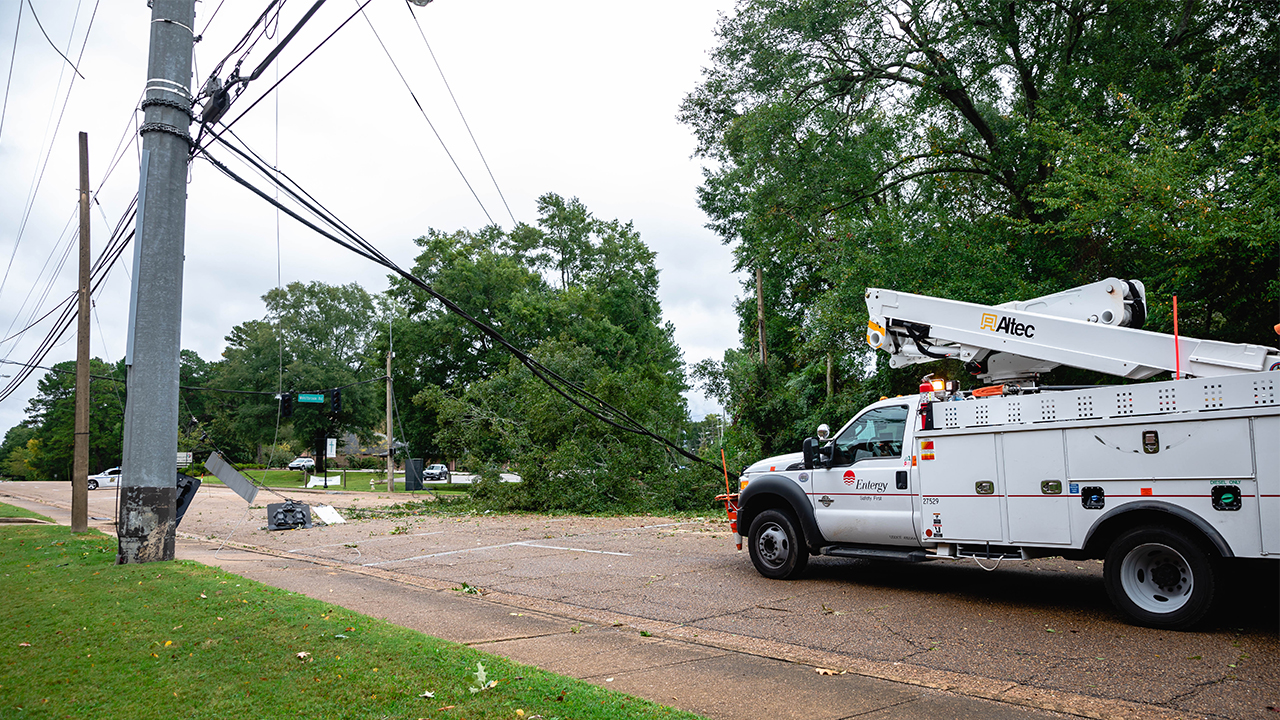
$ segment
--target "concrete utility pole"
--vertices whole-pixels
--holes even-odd
[[[90,245],[90,212],[87,132],[79,132],[80,207],[80,246],[78,290],[78,319],[74,431],[74,453],[72,483],[72,531],[76,533],[87,532],[87,498],[89,435],[90,285],[91,250]]]
[[[180,333],[186,205],[186,175],[190,148],[192,51],[193,47],[194,0],[153,0],[150,28],[150,50],[144,101],[145,122],[140,129],[143,141],[139,205],[135,243],[135,268],[127,355],[128,373],[117,560],[120,564],[171,560],[174,556]]]
[[[386,401],[386,418],[388,453],[387,479],[389,492],[394,492],[394,448],[392,427],[393,423],[393,396],[391,374],[391,362],[394,353],[389,347],[387,358]]]

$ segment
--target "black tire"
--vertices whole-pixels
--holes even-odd
[[[1162,629],[1180,630],[1195,626],[1211,608],[1216,590],[1217,556],[1198,538],[1191,538],[1181,531],[1161,526],[1143,526],[1122,533],[1107,551],[1104,567],[1104,580],[1109,597],[1117,609],[1135,624]]]
[[[87,490],[96,490],[99,485],[97,481],[93,479],[88,479],[87,484]]]
[[[774,579],[793,579],[802,574],[808,563],[809,554],[802,535],[793,516],[788,511],[771,509],[762,512],[752,521],[748,536],[750,557],[758,572],[763,576]]]

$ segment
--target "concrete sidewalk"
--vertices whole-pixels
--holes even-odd
[[[266,552],[180,539],[176,556],[219,568],[276,587],[303,594],[400,625],[524,663],[664,704],[724,720],[754,717],[835,720],[858,717],[871,720],[969,718],[991,720],[1010,718],[1059,718],[1065,715],[852,674],[823,675],[806,665],[659,636],[644,636],[635,627],[583,624],[572,619],[486,596],[465,595],[444,584],[382,571],[360,571]]]

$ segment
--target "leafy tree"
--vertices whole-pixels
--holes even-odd
[[[356,384],[382,376],[380,365],[365,354],[376,315],[372,297],[356,283],[342,286],[295,282],[264,294],[268,312],[266,319],[248,321],[231,329],[223,360],[205,371],[192,363],[193,378],[203,371],[216,387],[253,392],[258,394],[206,393],[202,401],[210,417],[210,428],[226,450],[244,457],[258,456],[275,441],[288,439],[299,449],[316,446],[319,438],[352,431],[368,439],[383,415],[377,383]],[[294,402],[293,418],[281,419],[278,392],[326,393],[326,402],[319,405]],[[332,411],[332,390],[342,388],[342,410]]]
[[[627,412],[632,417],[666,437],[678,437],[685,420],[683,366],[670,323],[662,322],[654,253],[645,246],[631,224],[597,219],[577,200],[549,194],[539,199],[539,223],[519,226],[509,234],[491,226],[478,232],[430,233],[417,241],[423,247],[414,274],[564,377]],[[510,508],[587,510],[668,507],[690,483],[675,479],[677,462],[652,441],[612,428],[571,405],[481,332],[440,307],[406,283],[394,279],[390,295],[401,315],[392,323],[397,355],[393,374],[398,392],[414,398],[412,408],[401,408],[415,452],[438,453],[459,458],[493,476],[498,467],[509,466],[525,480],[518,486],[485,485],[476,496]]]
[[[32,479],[67,480],[71,478],[74,459],[75,417],[75,361],[67,361],[56,365],[37,382],[37,395],[28,402],[26,423],[35,431],[26,444],[29,454],[25,461],[33,470]],[[123,361],[114,366],[94,357],[90,362],[90,395],[89,418],[89,473],[96,473],[121,463],[124,405],[124,385],[106,377],[125,378]]]
[[[0,444],[0,475],[12,478],[29,479],[36,471],[27,463],[33,454],[28,447],[28,442],[34,438],[37,430],[24,423],[9,428]]]
[[[909,392],[912,373],[866,372],[873,362],[862,342],[863,290],[875,286],[990,303],[1037,296],[1112,275],[1145,279],[1153,302],[1152,325],[1161,330],[1170,322],[1163,299],[1174,293],[1206,335],[1264,343],[1272,339],[1255,304],[1277,301],[1275,121],[1279,96],[1277,3],[1171,1],[1043,3],[1033,0],[822,3],[809,0],[745,0],[719,26],[721,42],[702,83],[684,102],[680,118],[696,132],[699,155],[708,161],[699,201],[724,241],[733,245],[739,268],[762,271],[770,361],[780,366],[747,371],[736,356],[703,368],[729,388],[736,421],[764,448],[794,445],[794,417],[807,425],[813,410],[882,390]],[[746,348],[756,336],[754,297],[738,305]]]

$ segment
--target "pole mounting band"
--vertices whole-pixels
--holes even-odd
[[[177,127],[164,123],[153,122],[149,123],[144,123],[139,129],[139,136],[149,132],[160,132],[173,135],[185,140],[190,147],[196,147],[195,140],[185,131]]]

